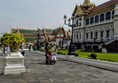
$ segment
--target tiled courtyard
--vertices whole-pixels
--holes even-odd
[[[43,62],[45,62],[45,56],[37,53],[30,52],[26,52],[25,55],[25,64],[27,71],[24,73],[13,75],[5,75],[1,74],[0,77],[0,83],[118,83],[118,72],[114,72],[97,68],[80,64],[67,61],[60,60],[59,59],[55,65],[47,65]]]

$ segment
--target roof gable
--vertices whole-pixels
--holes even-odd
[[[79,16],[83,15],[87,15],[95,6],[96,5],[90,2],[89,1],[89,0],[85,0],[87,1],[83,3],[85,4],[78,6],[77,4],[76,6],[73,13],[74,16],[78,15]],[[86,2],[88,1],[88,3]]]
[[[84,13],[83,9],[79,6],[77,4],[74,10],[73,15],[83,15]]]
[[[62,28],[60,27],[58,28],[53,31],[53,35],[56,35],[61,33],[64,34],[64,30],[62,26]]]

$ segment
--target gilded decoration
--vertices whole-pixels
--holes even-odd
[[[78,16],[84,15],[88,15],[95,6],[95,4],[91,3],[90,0],[85,0],[83,4],[83,5],[78,6],[77,4],[73,13],[73,15],[80,15]]]
[[[90,0],[85,0],[83,4],[83,6],[90,6],[91,4]]]

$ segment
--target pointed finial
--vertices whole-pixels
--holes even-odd
[[[90,6],[91,5],[91,1],[89,0],[85,0],[83,4],[83,6]]]

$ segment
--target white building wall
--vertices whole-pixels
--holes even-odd
[[[118,38],[118,3],[115,7],[115,11],[114,18],[114,37],[117,38]]]
[[[96,41],[101,41],[102,37],[101,39],[101,31],[103,31],[103,40],[106,41],[108,41],[106,40],[112,38],[113,34],[113,27],[110,26],[113,26],[113,22],[112,22],[110,23],[107,24],[107,23],[95,26],[87,27],[85,29],[85,33],[84,35],[84,31],[82,31],[83,35],[84,36],[85,36],[85,42],[86,41],[91,41],[89,42],[94,41],[95,36],[95,32],[99,33],[97,35],[97,37]],[[109,30],[110,30],[109,34],[109,38],[106,37],[106,31]],[[93,39],[91,39],[91,35],[89,34],[93,33]],[[86,39],[86,33],[88,33],[88,39]],[[83,38],[84,38],[84,37],[83,37]]]
[[[75,31],[78,31],[78,39],[73,39],[74,42],[79,42],[88,41],[92,42],[90,41],[94,41],[95,36],[95,32],[98,32],[98,38],[95,40],[99,41],[104,40],[102,41],[107,41],[111,40],[115,37],[116,38],[117,37],[118,39],[118,3],[115,8],[115,9],[110,10],[109,10],[105,12],[103,12],[104,14],[104,21],[100,22],[100,14],[101,14],[103,13],[98,14],[99,18],[99,22],[97,23],[94,22],[93,24],[90,24],[86,26],[85,20],[86,20],[84,16],[78,18],[78,19],[81,18],[82,19],[81,22],[81,26],[74,27],[74,32],[75,34],[76,32]],[[111,18],[112,19],[106,20],[106,14],[107,12],[111,12]],[[105,31],[109,30],[109,36],[107,39],[107,32]],[[93,34],[93,39],[91,39],[91,35],[90,37],[91,31]],[[103,38],[101,38],[101,31],[103,31]],[[113,10],[114,10],[115,14],[114,16],[112,16],[112,15]],[[86,39],[86,33],[88,33],[88,39]],[[81,37],[80,39],[80,35],[81,33]],[[94,17],[97,15],[92,16]],[[114,18],[113,20],[112,17]],[[95,22],[95,19],[94,20]],[[75,35],[76,37],[76,34]]]

